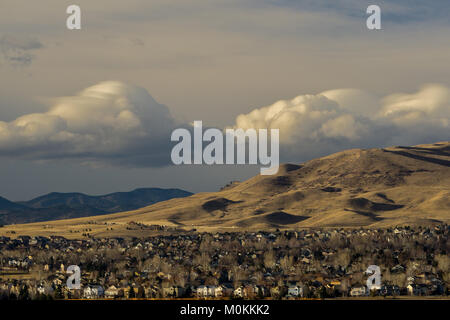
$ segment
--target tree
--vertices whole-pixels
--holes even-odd
[[[137,298],[141,298],[141,299],[146,297],[145,295],[145,291],[143,287],[141,286],[139,286],[137,296]]]
[[[267,268],[272,268],[274,267],[276,262],[276,258],[273,250],[268,250],[264,255],[264,266]]]
[[[54,294],[55,299],[64,299],[64,294],[63,294],[61,286],[58,285],[55,289]]]
[[[350,250],[347,248],[340,250],[335,254],[335,264],[342,266],[343,268],[347,268],[351,260],[351,257]]]
[[[30,294],[29,296],[28,286],[25,284],[21,287],[18,298],[20,300],[30,300]]]
[[[450,257],[447,255],[436,255],[435,258],[435,260],[439,269],[444,273],[448,273],[450,268]]]
[[[129,299],[136,298],[136,294],[133,287],[130,284],[129,288],[128,297]]]

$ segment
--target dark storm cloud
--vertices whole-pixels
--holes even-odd
[[[3,35],[0,39],[0,49],[1,55],[4,61],[11,65],[16,66],[25,66],[30,65],[33,60],[35,56],[32,52],[39,49],[43,48],[43,44],[39,40],[35,38],[25,37],[18,37],[10,35]]]

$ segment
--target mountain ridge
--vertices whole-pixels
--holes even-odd
[[[164,200],[192,195],[192,193],[180,189],[172,188],[138,188],[128,192],[116,192],[95,196],[77,192],[53,192],[25,201],[14,202],[0,196],[0,224],[21,223],[81,217],[99,215],[116,212],[135,209]]]

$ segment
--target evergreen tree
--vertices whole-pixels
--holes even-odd
[[[61,286],[57,286],[54,292],[55,292],[54,295],[55,299],[64,299],[64,294],[63,294]]]
[[[28,286],[25,284],[21,287],[18,298],[20,300],[30,300],[30,298],[28,290]]]
[[[136,295],[133,287],[131,286],[129,287],[128,298],[133,299],[131,298],[136,298]]]
[[[141,285],[138,290],[137,297],[138,298],[143,298],[147,297],[145,295],[145,291],[143,287]]]

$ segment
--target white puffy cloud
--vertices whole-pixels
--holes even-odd
[[[378,112],[379,108],[379,103],[378,98],[368,92],[361,90],[360,89],[348,89],[338,89],[330,90],[320,93],[329,99],[338,103],[340,107],[355,115],[366,117],[373,117]]]
[[[426,85],[417,92],[412,94],[393,94],[388,96],[383,99],[383,105],[380,112],[380,117],[384,117],[390,119],[398,125],[402,126],[423,125],[427,124],[440,127],[449,127],[450,111],[450,92],[449,88],[438,84]]]
[[[283,144],[297,144],[303,141],[317,142],[323,139],[330,138],[339,138],[351,140],[357,140],[363,138],[367,131],[365,127],[365,122],[358,114],[341,106],[337,101],[329,99],[323,94],[316,95],[300,95],[291,100],[281,100],[269,106],[254,110],[247,114],[242,114],[237,117],[235,127],[247,129],[250,128],[275,128],[280,129],[281,140]],[[337,95],[338,90],[334,90]]]
[[[403,93],[398,93],[387,96],[381,100],[381,107],[378,116],[378,118],[396,127],[399,132],[398,136],[392,137],[392,144],[399,144],[410,145],[418,142],[430,142],[440,140],[450,140],[450,89],[444,86],[437,84],[430,84],[424,86],[416,92],[411,94]]]
[[[145,89],[120,82],[106,81],[85,89],[74,96],[56,98],[53,105],[46,113],[37,113],[24,115],[10,122],[0,122],[0,155],[13,155],[37,159],[62,158],[78,158],[91,162],[108,162],[138,165],[157,165],[165,162],[168,154],[168,138],[175,125],[174,121],[167,107],[156,102]]]
[[[348,148],[359,148],[384,146],[402,144],[417,144],[450,139],[450,89],[441,85],[427,85],[414,94],[392,94],[380,99],[367,92],[356,89],[338,89],[326,91],[315,95],[301,95],[289,100],[281,100],[271,105],[256,109],[246,114],[241,114],[236,118],[235,127],[247,128],[276,128],[280,130],[281,155],[285,155],[288,159],[303,160]]]

